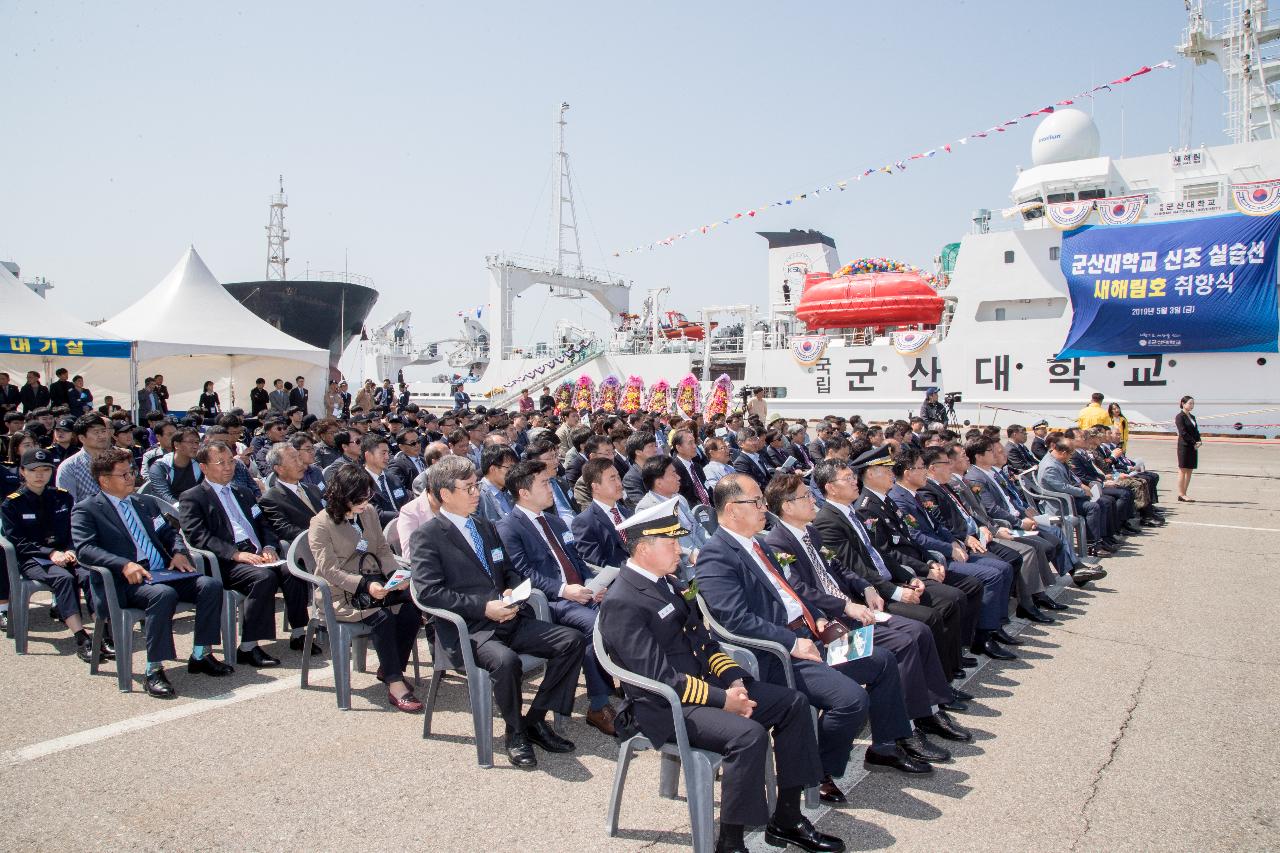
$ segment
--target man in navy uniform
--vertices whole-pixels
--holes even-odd
[[[674,576],[681,557],[679,539],[688,533],[679,523],[673,499],[636,514],[622,524],[630,556],[600,609],[598,630],[610,658],[623,668],[671,687],[679,697],[690,745],[723,754],[720,828],[716,851],[745,851],[744,826],[766,824],[766,841],[777,847],[791,843],[807,851],[844,851],[843,840],[818,832],[800,811],[802,789],[817,783],[823,774],[806,698],[794,689],[754,679],[723,652],[704,627],[691,591]],[[617,722],[627,732],[638,730],[655,745],[671,741],[674,729],[669,705],[655,694],[626,685],[623,711]],[[770,730],[774,737],[778,792],[777,805],[770,817],[764,790]]]
[[[53,450],[33,449],[22,454],[20,465],[24,485],[6,498],[0,507],[6,535],[16,550],[20,572],[25,577],[45,584],[52,589],[58,616],[75,636],[77,657],[88,663],[91,658],[91,639],[84,627],[79,606],[80,588],[87,588],[89,572],[78,564],[72,544],[71,514],[74,501],[68,492],[51,486],[55,463]]]

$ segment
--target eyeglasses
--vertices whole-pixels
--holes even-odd
[[[789,502],[801,500],[814,500],[813,495],[807,492],[800,495],[796,495],[789,498],[785,499],[784,503]]]
[[[399,443],[399,446],[404,447],[417,447],[419,443],[415,441],[413,442],[409,442],[403,441]]]
[[[749,504],[761,508],[766,504],[762,496],[750,499],[744,499],[731,501],[731,503],[738,504]]]
[[[463,491],[470,495],[478,494],[480,490],[480,485],[477,483],[472,483],[466,486],[462,486],[455,484],[454,488],[448,489],[451,491]]]
[[[922,465],[916,465],[918,466],[913,466],[905,470],[915,471],[926,470],[926,466]]]
[[[136,470],[131,468],[127,471],[122,473],[112,472],[101,475],[101,476],[123,478],[133,479],[136,475]]]

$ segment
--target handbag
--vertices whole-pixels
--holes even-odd
[[[381,599],[376,598],[369,593],[367,587],[374,582],[384,583],[387,577],[383,572],[376,556],[368,552],[360,552],[357,567],[357,573],[367,580],[360,590],[350,596],[351,606],[358,610],[365,610],[390,607],[407,601],[405,590],[395,590],[387,594]],[[373,561],[372,570],[366,570],[365,563],[367,557]]]

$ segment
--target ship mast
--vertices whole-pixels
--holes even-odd
[[[1235,143],[1278,138],[1277,115],[1280,110],[1280,99],[1272,85],[1280,78],[1280,57],[1274,48],[1280,36],[1280,25],[1268,22],[1268,0],[1229,0],[1224,4],[1226,20],[1219,31],[1206,19],[1203,0],[1185,0],[1189,21],[1178,53],[1201,65],[1213,60],[1220,65],[1226,78],[1225,132]]]
[[[283,179],[282,174],[279,179],[279,192],[271,196],[269,221],[266,227],[268,251],[267,266],[265,280],[270,281],[287,281],[287,264],[289,259],[286,255],[285,243],[289,240],[290,236],[284,224],[284,211],[287,206],[287,199],[283,187]]]
[[[565,145],[565,115],[570,105],[564,102],[559,107],[556,124],[556,143],[555,166],[558,176],[556,183],[554,208],[557,220],[557,250],[555,271],[559,274],[582,276],[584,271],[580,248],[568,155]],[[580,299],[584,297],[580,291],[553,287],[552,294],[564,298]]]

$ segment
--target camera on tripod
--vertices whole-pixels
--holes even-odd
[[[949,392],[944,395],[944,405],[950,408],[954,408],[955,404],[962,402],[962,392]]]

